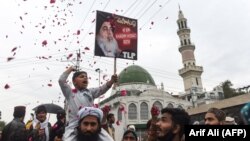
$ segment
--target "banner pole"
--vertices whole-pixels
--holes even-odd
[[[116,62],[116,57],[114,57],[114,73],[115,75],[117,70],[116,67],[117,65],[116,64],[117,60]],[[117,83],[114,83],[113,85],[113,89],[115,89],[117,85]]]

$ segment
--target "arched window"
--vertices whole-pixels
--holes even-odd
[[[118,117],[118,121],[119,119],[121,122],[122,118],[122,112],[118,107],[118,112],[117,110],[118,114],[117,112]]]
[[[166,106],[169,108],[174,108],[173,104],[171,103],[170,103]]]
[[[137,119],[137,108],[135,104],[133,103],[132,102],[129,106],[129,107],[128,111],[129,109],[128,114],[128,118],[131,119]]]
[[[155,101],[153,105],[159,108],[160,111],[163,107],[162,104],[158,101],[156,101],[156,103]]]
[[[148,118],[149,111],[148,108],[148,104],[146,102],[142,102],[140,106],[140,119],[143,120],[147,120]]]
[[[184,25],[182,20],[181,25],[181,27],[184,28]]]
[[[185,38],[184,41],[184,45],[187,45],[187,42]]]

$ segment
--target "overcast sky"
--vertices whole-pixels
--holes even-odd
[[[81,65],[82,69],[88,72],[90,77],[90,81],[89,87],[94,87],[98,86],[98,74],[94,70],[98,68],[102,69],[101,78],[102,84],[108,79],[113,72],[113,58],[106,58],[94,57],[93,53],[94,45],[95,22],[96,10],[104,11],[133,18],[138,19],[138,61],[132,61],[121,59],[117,59],[117,73],[121,72],[124,68],[134,63],[143,67],[151,74],[158,86],[162,81],[166,91],[176,93],[182,92],[184,89],[182,78],[178,75],[178,70],[183,67],[181,59],[181,55],[178,50],[180,43],[179,38],[176,32],[178,28],[176,21],[178,18],[179,5],[188,21],[188,26],[191,30],[191,41],[195,44],[196,50],[195,49],[196,64],[204,67],[202,78],[203,87],[208,91],[225,80],[231,80],[235,88],[237,88],[249,85],[250,79],[249,35],[250,31],[250,13],[249,15],[250,4],[249,0],[146,0],[56,0],[55,4],[50,4],[50,0],[6,0],[0,2],[0,16],[1,20],[0,25],[0,109],[2,112],[2,120],[8,122],[12,119],[13,107],[17,105],[23,105],[27,106],[26,122],[30,117],[31,109],[42,103],[49,103],[53,102],[63,106],[63,97],[57,82],[60,75],[68,65],[74,65],[70,62],[65,62],[68,56],[73,53],[71,60],[76,57],[75,53],[79,49],[83,52]],[[47,45],[43,46],[43,41],[47,41]],[[75,34],[80,30],[80,35]],[[10,86],[6,90],[5,86]],[[105,97],[109,97],[109,92]],[[10,61],[6,60],[10,57]]]

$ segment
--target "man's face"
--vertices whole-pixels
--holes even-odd
[[[172,132],[173,126],[172,116],[168,113],[164,113],[164,115],[163,113],[160,119],[156,124],[157,128],[157,137],[160,138],[161,138],[167,135],[167,133]]]
[[[122,141],[136,141],[136,140],[135,136],[131,133],[128,133],[128,134],[124,136]]]
[[[205,125],[221,125],[222,121],[221,123],[216,117],[215,114],[211,113],[206,113],[205,118]]]
[[[115,124],[115,117],[113,116],[111,116],[109,120],[109,122],[113,124],[114,122]]]
[[[39,112],[36,116],[37,120],[41,121],[39,122],[43,122],[47,119],[46,118],[47,113],[43,111]]]
[[[81,121],[80,126],[80,130],[83,135],[88,135],[90,136],[97,133],[100,127],[99,126],[98,122],[98,118],[94,116],[87,116]]]
[[[113,35],[112,28],[110,22],[104,22],[101,27],[100,30],[100,35],[103,39],[104,38],[109,41],[113,39],[114,38]]]
[[[76,77],[73,81],[75,87],[80,90],[85,89],[87,88],[88,84],[88,78],[86,73],[81,73],[80,75]]]

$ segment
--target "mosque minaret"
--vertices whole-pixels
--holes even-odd
[[[180,41],[179,52],[180,52],[182,56],[183,68],[182,67],[179,71],[179,75],[183,78],[185,91],[187,93],[192,93],[190,92],[194,89],[191,88],[196,88],[196,92],[202,92],[203,90],[201,75],[203,71],[203,67],[201,66],[197,66],[196,63],[194,54],[195,46],[191,41],[190,34],[191,30],[190,29],[187,25],[187,20],[184,16],[182,11],[180,10],[179,9],[178,21],[177,19],[178,29],[177,34],[178,34]]]

